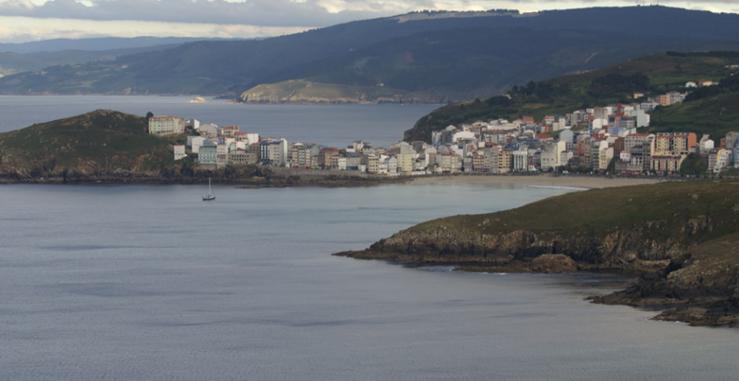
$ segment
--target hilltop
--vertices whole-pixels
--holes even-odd
[[[739,49],[739,15],[714,13],[662,7],[626,7],[564,10],[522,14],[515,11],[467,12],[424,12],[348,23],[281,37],[243,41],[212,41],[194,42],[140,54],[123,55],[107,61],[55,66],[36,71],[17,74],[0,79],[0,92],[16,94],[58,93],[151,94],[189,94],[230,96],[236,98],[243,92],[258,86],[296,80],[335,86],[384,87],[408,93],[427,94],[436,98],[460,100],[500,93],[513,85],[596,69],[637,57],[669,50],[724,50]]]
[[[164,167],[172,167],[174,163],[171,145],[174,141],[148,135],[146,118],[108,110],[98,110],[86,114],[50,122],[38,124],[19,130],[0,134],[0,176],[12,178],[56,177],[69,178],[117,174],[157,176]]]
[[[379,241],[366,250],[338,254],[361,259],[380,259],[407,265],[452,265],[464,270],[506,272],[615,271],[642,274],[641,281],[628,290],[597,300],[601,302],[659,306],[667,310],[660,318],[686,318],[693,324],[722,325],[737,325],[739,321],[739,251],[735,246],[739,232],[739,182],[683,182],[593,190],[554,197],[512,210],[488,214],[456,216],[422,223]]]
[[[699,80],[722,81],[730,82],[731,75],[739,71],[731,66],[739,64],[739,52],[719,52],[681,53],[669,52],[636,59],[602,69],[513,87],[506,95],[447,105],[436,110],[420,119],[413,128],[405,132],[405,141],[419,140],[430,141],[432,132],[442,129],[451,124],[470,123],[476,121],[502,118],[515,119],[525,115],[533,116],[539,120],[545,115],[561,115],[582,108],[600,106],[621,102],[634,102],[633,94],[637,92],[647,95],[655,95],[674,90],[684,90],[686,82]],[[736,85],[725,91],[715,93],[710,89],[699,99],[690,96],[684,104],[660,108],[653,114],[652,125],[668,129],[686,130],[719,135],[727,131],[739,121],[736,107],[730,107],[736,99]],[[718,114],[721,126],[711,124]]]

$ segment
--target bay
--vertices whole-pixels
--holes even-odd
[[[507,209],[570,190],[564,189],[446,184],[442,185],[390,185],[368,188],[241,189],[216,185],[217,202],[201,203],[202,186],[47,186],[13,185],[0,188],[0,379],[24,380],[137,379],[227,380],[234,379],[275,380],[425,380],[490,379],[732,380],[738,371],[739,335],[735,330],[706,329],[649,320],[653,313],[620,306],[592,305],[583,299],[588,294],[607,292],[620,282],[618,278],[580,274],[572,276],[456,273],[444,268],[416,269],[330,256],[335,251],[361,248],[396,231],[434,217]]]
[[[290,141],[296,141],[341,147],[348,145],[355,140],[364,140],[378,146],[387,146],[402,139],[403,131],[410,129],[417,120],[439,106],[422,104],[399,105],[395,104],[377,105],[248,105],[213,99],[203,104],[189,103],[189,97],[143,96],[107,96],[85,95],[81,96],[0,96],[0,133],[25,127],[35,123],[40,123],[85,113],[98,109],[109,109],[143,116],[150,111],[156,114],[176,115],[186,118],[195,118],[205,122],[211,122],[222,126],[235,124],[240,126],[243,131],[256,132],[266,136],[286,138]]]
[[[332,257],[333,252],[362,248],[397,231],[432,218],[507,209],[576,189],[449,184],[391,185],[368,188],[239,189],[216,184],[217,202],[201,203],[202,186],[0,186],[0,379],[25,380],[137,379],[148,380],[296,380],[418,380],[499,379],[728,380],[739,374],[739,333],[735,330],[698,328],[648,319],[656,313],[619,306],[592,305],[583,299],[589,295],[608,292],[624,284],[623,278],[601,275],[476,274],[452,272],[449,268],[409,269],[378,262]],[[148,111],[192,117],[221,124],[239,124],[245,130],[302,141],[341,146],[360,138],[384,146],[401,139],[402,133],[435,105],[359,105],[353,106],[243,105],[220,101],[191,105],[185,97],[0,96],[0,132],[103,108],[144,115]]]

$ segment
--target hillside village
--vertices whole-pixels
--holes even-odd
[[[148,123],[149,133],[160,136],[187,134],[187,143],[173,147],[174,160],[192,159],[203,171],[234,166],[256,165],[311,170],[334,170],[378,176],[411,176],[467,173],[476,174],[532,174],[542,172],[602,174],[624,176],[671,176],[686,172],[687,162],[703,164],[708,175],[718,175],[727,170],[739,167],[739,132],[734,131],[722,136],[697,135],[693,132],[673,132],[647,133],[650,122],[650,113],[658,107],[665,107],[683,102],[689,90],[717,85],[711,81],[692,81],[685,84],[685,91],[673,91],[652,97],[639,93],[632,94],[633,102],[576,110],[563,115],[549,115],[538,121],[528,115],[515,120],[490,120],[460,125],[453,125],[433,133],[431,144],[422,141],[400,142],[389,147],[374,147],[367,142],[356,141],[347,147],[327,147],[312,143],[290,142],[284,138],[263,137],[258,133],[241,131],[239,126],[221,126],[175,116],[150,116]]]

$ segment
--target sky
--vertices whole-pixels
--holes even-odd
[[[0,0],[0,42],[19,42],[55,38],[76,38],[110,36],[124,37],[145,36],[201,37],[222,38],[250,38],[280,35],[361,19],[388,16],[418,10],[461,10],[516,9],[526,12],[542,10],[602,6],[620,6],[656,4],[721,12],[739,13],[739,0],[552,0]]]

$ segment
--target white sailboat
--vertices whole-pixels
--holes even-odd
[[[207,193],[203,195],[202,200],[205,201],[213,201],[217,198],[216,197],[212,189],[211,180],[209,177],[209,184],[208,191]]]

